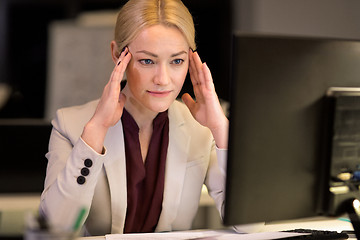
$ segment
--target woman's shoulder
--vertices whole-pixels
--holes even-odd
[[[86,103],[84,104],[67,107],[61,108],[57,110],[57,114],[61,113],[70,116],[76,115],[77,116],[89,115],[90,114],[92,116],[95,110],[99,100],[98,99]]]
[[[171,124],[180,125],[184,125],[191,130],[195,130],[195,132],[199,133],[199,131],[204,131],[208,133],[209,129],[203,126],[196,121],[193,117],[190,111],[186,105],[181,101],[179,100],[175,100],[173,104],[170,106],[169,111],[169,118],[170,122],[174,122]]]
[[[189,109],[188,108],[183,102],[179,100],[175,100],[171,105],[168,111],[169,115],[169,118],[172,118],[178,120],[194,120]]]
[[[81,135],[82,130],[86,123],[90,120],[94,113],[99,100],[94,100],[81,105],[79,105],[68,107],[61,108],[57,110],[55,117],[52,122],[53,127],[57,129],[58,131],[67,133],[67,135],[70,134]]]
[[[189,111],[185,104],[179,99],[176,100],[171,104],[170,109],[174,109],[182,111],[189,112]]]

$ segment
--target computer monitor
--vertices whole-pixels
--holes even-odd
[[[331,215],[343,212],[340,207],[345,200],[359,196],[358,180],[353,177],[360,167],[360,99],[353,87],[360,87],[360,41],[337,39],[236,33],[233,38],[230,113],[229,145],[224,224],[229,225],[295,219],[315,216],[319,214]],[[338,102],[347,96],[343,91],[350,93],[353,103],[359,102],[359,107],[353,107],[339,115],[344,108]],[[334,124],[340,119],[343,123],[341,132],[347,126],[354,127],[342,133],[343,141],[339,141]],[[342,146],[344,155],[339,157],[338,151]],[[348,192],[335,191],[347,186]],[[336,87],[328,97],[329,88]],[[351,147],[351,151],[346,151],[347,146]]]

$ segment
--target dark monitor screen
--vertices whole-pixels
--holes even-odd
[[[333,121],[326,92],[332,87],[360,87],[360,41],[320,38],[239,34],[233,36],[229,145],[224,223],[229,225],[292,219],[314,216],[318,214],[328,214],[330,197],[329,188],[331,177],[329,173],[331,166],[347,168],[342,159],[337,159],[338,164],[330,163],[331,155],[332,134],[330,125]],[[360,149],[355,149],[351,159],[359,163]]]

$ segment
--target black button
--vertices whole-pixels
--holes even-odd
[[[87,168],[85,167],[81,169],[81,174],[84,176],[88,176],[90,172],[91,171]]]
[[[77,179],[77,183],[82,185],[83,184],[84,184],[86,180],[84,176],[79,176]]]
[[[89,168],[93,165],[93,163],[91,159],[87,159],[84,161],[84,165]]]

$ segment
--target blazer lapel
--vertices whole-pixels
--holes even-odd
[[[185,120],[176,108],[176,104],[181,104],[176,102],[169,108],[169,143],[165,171],[165,181],[163,201],[162,211],[159,220],[156,231],[166,231],[171,230],[171,226],[176,217],[181,198],[183,185],[186,169],[186,165],[188,156],[190,140],[190,135],[186,133]],[[123,233],[126,215],[127,203],[126,165],[123,131],[121,120],[116,125],[109,130],[105,140],[105,145],[108,151],[104,166],[107,175],[111,197],[111,204],[112,224],[111,233]]]
[[[111,200],[111,206],[112,222],[111,233],[123,233],[123,229],[125,221],[127,205],[127,194],[126,171],[125,150],[122,124],[120,120],[116,125],[109,130],[105,140],[105,145],[108,151],[107,156],[105,160],[104,165],[108,180],[110,190]]]
[[[186,168],[187,158],[189,150],[190,139],[190,135],[185,132],[185,121],[182,115],[177,110],[175,104],[180,104],[176,102],[169,109],[168,113],[169,119],[169,143],[165,171],[165,182],[163,200],[162,210],[156,230],[157,231],[170,231],[172,223],[176,217],[181,198]]]

